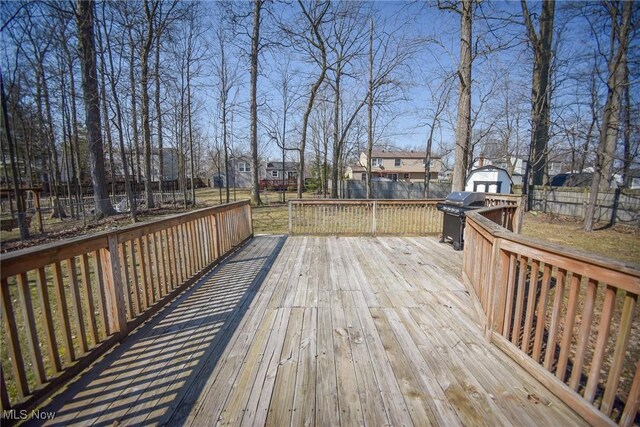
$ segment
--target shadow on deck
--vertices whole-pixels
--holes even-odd
[[[584,421],[520,367],[485,340],[474,309],[473,300],[460,281],[462,255],[432,238],[364,237],[261,237],[254,239],[152,319],[43,409],[58,412],[53,425],[267,425],[351,426],[356,425],[584,425]]]
[[[66,390],[54,398],[42,411],[55,411],[56,416],[51,425],[103,425],[164,424],[175,411],[189,411],[213,370],[263,282],[285,242],[285,236],[265,236],[255,238],[213,270],[161,311],[157,315],[126,338],[123,343],[90,368]]]

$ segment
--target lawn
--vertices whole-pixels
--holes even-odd
[[[596,227],[596,231],[588,233],[583,230],[583,221],[577,218],[527,212],[524,219],[522,234],[599,255],[635,264],[640,264],[640,229],[628,226],[618,225],[608,228]]]

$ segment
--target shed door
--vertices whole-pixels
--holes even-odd
[[[496,193],[500,193],[502,183],[498,181],[474,181],[474,187],[473,191],[475,192]]]

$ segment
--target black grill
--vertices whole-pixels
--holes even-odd
[[[485,197],[485,193],[465,192],[452,192],[447,197],[444,202],[437,204],[437,209],[443,212],[443,225],[442,236],[439,242],[451,241],[453,246],[454,250],[462,250],[464,245],[463,236],[466,211],[484,207]]]

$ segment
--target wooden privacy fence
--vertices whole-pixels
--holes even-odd
[[[2,409],[24,409],[32,407],[97,358],[208,270],[221,258],[252,236],[251,209],[248,200],[195,211],[151,222],[136,224],[116,230],[40,246],[11,253],[0,258],[2,295]]]
[[[510,206],[481,209],[467,215],[463,261],[463,280],[475,291],[488,338],[593,425],[610,425],[616,423],[627,426],[637,422],[640,397],[640,312],[638,302],[640,291],[640,269],[635,266],[523,237],[509,231],[512,227]]]
[[[381,235],[385,234],[404,235],[435,234],[440,231],[442,226],[442,213],[436,210],[436,203],[442,200],[346,200],[327,199],[323,200],[289,200],[289,234],[320,234],[343,235]]]

